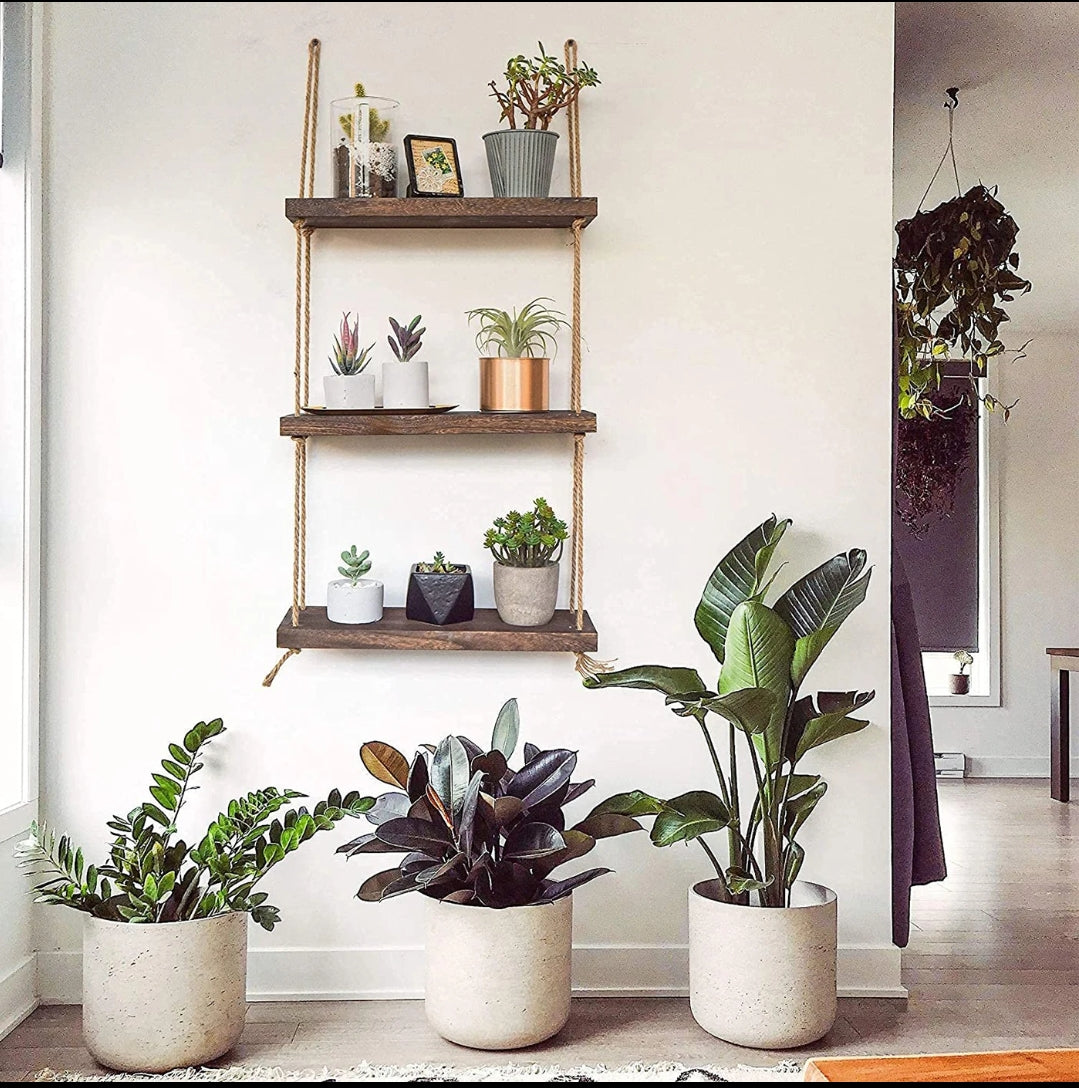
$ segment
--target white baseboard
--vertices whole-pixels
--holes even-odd
[[[254,948],[248,956],[248,995],[250,1001],[415,999],[423,996],[424,957],[422,948],[352,949]],[[578,996],[619,997],[675,997],[687,995],[688,951],[685,946],[586,946],[574,948],[574,991]],[[880,946],[846,946],[839,949],[839,993],[841,997],[906,998],[907,992],[900,983],[900,950],[892,945]],[[81,954],[77,952],[51,952],[38,955],[38,986],[43,1004],[78,1004],[81,994]]]
[[[1030,757],[987,757],[969,756],[967,762],[967,777],[976,778],[1037,778],[1048,779],[1050,775],[1050,762],[1048,758]],[[1074,759],[1071,765],[1071,778],[1079,778],[1079,759]]]
[[[38,1001],[36,994],[36,969],[35,958],[32,954],[20,961],[15,967],[0,978],[0,1040],[9,1033],[37,1007]]]

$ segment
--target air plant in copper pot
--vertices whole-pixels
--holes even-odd
[[[401,863],[366,880],[357,894],[363,901],[379,901],[415,891],[446,902],[498,909],[553,902],[569,895],[577,888],[611,870],[595,867],[560,880],[551,878],[555,868],[589,854],[598,840],[642,829],[632,816],[593,813],[570,828],[562,808],[594,787],[594,780],[572,782],[578,754],[566,749],[541,750],[532,744],[524,745],[524,763],[517,771],[509,768],[519,737],[519,712],[515,698],[503,705],[495,724],[489,752],[464,736],[448,736],[436,749],[425,745],[410,764],[398,750],[383,742],[368,742],[361,749],[361,758],[372,776],[395,789],[380,796],[366,816],[376,829],[337,850],[351,857],[372,853],[402,853]]]

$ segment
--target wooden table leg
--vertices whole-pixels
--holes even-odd
[[[1052,668],[1051,676],[1051,797],[1066,804],[1070,799],[1070,727],[1069,672],[1066,668]]]

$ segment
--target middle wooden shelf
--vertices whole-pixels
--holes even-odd
[[[280,420],[280,435],[290,437],[337,437],[360,436],[552,434],[583,434],[597,432],[597,418],[595,413],[582,411],[506,412],[453,411],[439,414],[413,413],[394,414],[384,413],[358,415],[354,414],[311,413],[283,416]]]

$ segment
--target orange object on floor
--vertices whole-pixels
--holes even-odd
[[[1079,1080],[1079,1050],[1071,1049],[1016,1051],[976,1054],[956,1054],[932,1056],[816,1059],[806,1063],[803,1080],[821,1082],[1071,1082]]]

